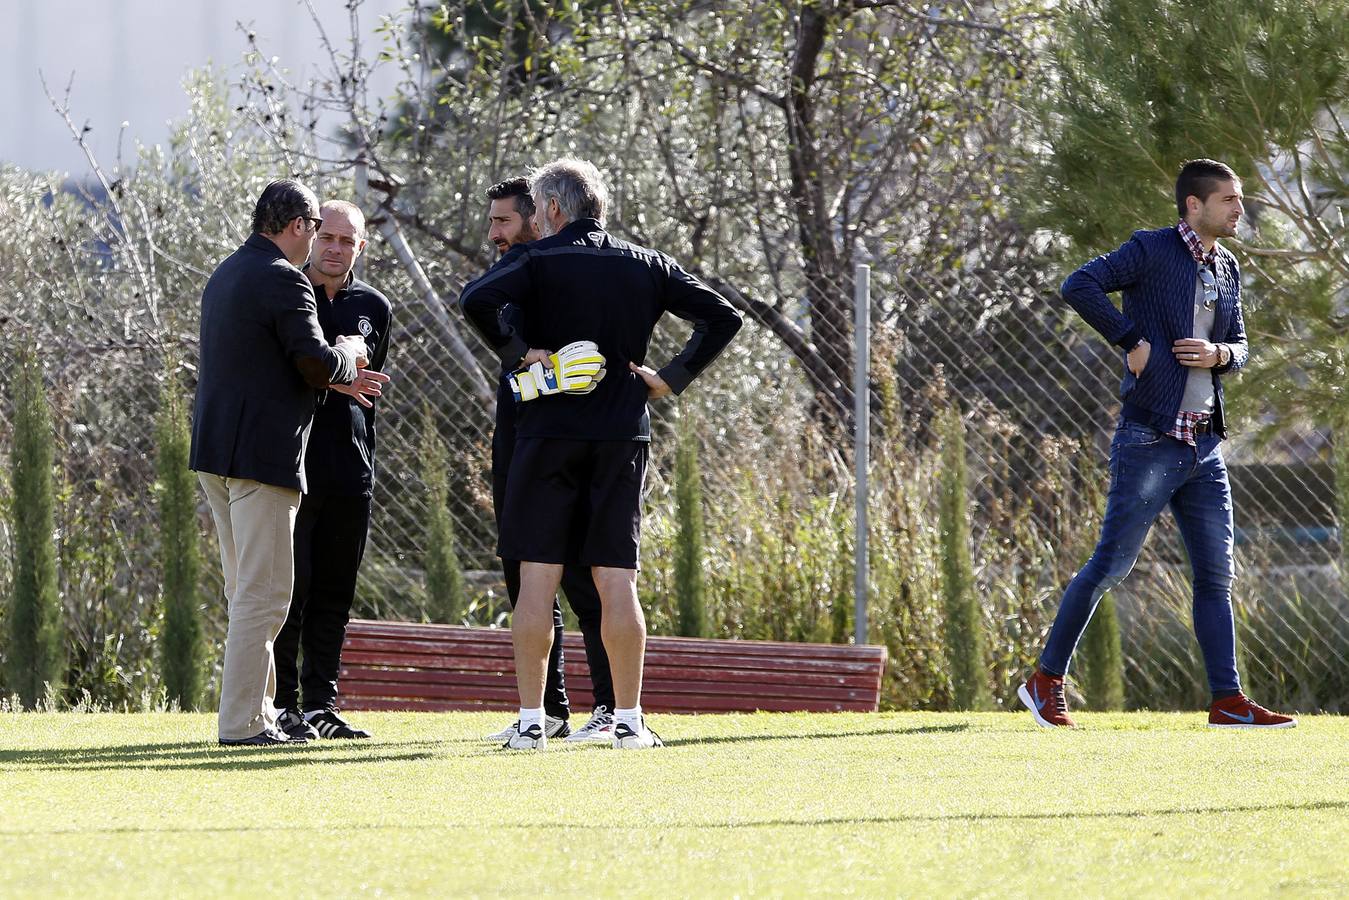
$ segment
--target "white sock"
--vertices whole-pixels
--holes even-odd
[[[544,723],[544,711],[542,707],[532,709],[520,708],[519,713],[520,731],[523,733],[532,725],[538,724],[542,730]]]
[[[640,705],[629,709],[617,708],[614,713],[616,724],[626,724],[632,731],[636,732],[640,730],[642,719],[642,713]]]

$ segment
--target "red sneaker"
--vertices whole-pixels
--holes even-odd
[[[1075,723],[1068,715],[1064,690],[1064,678],[1060,676],[1049,676],[1038,669],[1018,690],[1018,696],[1024,705],[1029,709],[1037,724],[1045,728],[1062,727],[1076,727]]]
[[[1225,728],[1282,728],[1295,727],[1297,723],[1295,718],[1273,712],[1258,705],[1242,694],[1216,701],[1211,705],[1208,722],[1208,727]]]

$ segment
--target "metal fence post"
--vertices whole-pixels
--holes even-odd
[[[855,433],[855,644],[866,644],[869,573],[868,524],[869,410],[870,278],[870,265],[859,264],[855,271],[854,425]]]

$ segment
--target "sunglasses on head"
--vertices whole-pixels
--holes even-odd
[[[1199,270],[1199,277],[1203,287],[1204,294],[1203,301],[1203,305],[1206,310],[1212,310],[1216,304],[1219,294],[1217,289],[1216,278],[1212,270],[1207,267],[1201,267]]]

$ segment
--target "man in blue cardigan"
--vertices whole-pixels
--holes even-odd
[[[1037,723],[1045,727],[1073,727],[1064,696],[1064,677],[1072,655],[1101,596],[1129,573],[1154,520],[1169,503],[1187,548],[1193,572],[1193,619],[1212,695],[1208,725],[1226,728],[1293,727],[1295,719],[1261,708],[1242,693],[1237,672],[1231,585],[1234,576],[1232,494],[1219,444],[1226,434],[1221,376],[1246,364],[1248,351],[1240,303],[1240,279],[1237,260],[1216,240],[1234,236],[1243,211],[1241,181],[1227,165],[1203,158],[1184,163],[1175,186],[1180,221],[1173,227],[1137,232],[1120,249],[1086,263],[1062,284],[1062,296],[1086,321],[1125,354],[1121,417],[1110,449],[1111,482],[1101,536],[1092,556],[1067,587],[1036,672],[1017,691]],[[1107,297],[1111,292],[1122,292],[1122,312]]]

